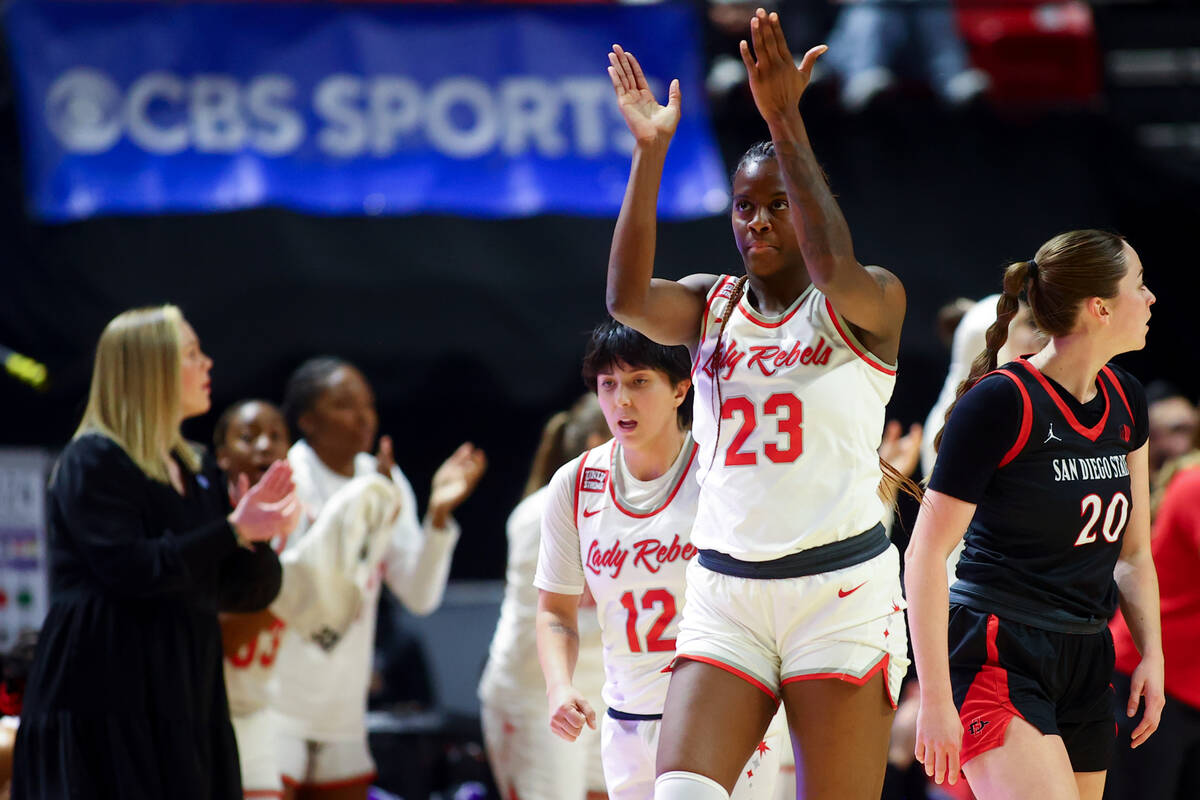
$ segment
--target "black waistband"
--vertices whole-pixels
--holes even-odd
[[[743,561],[715,550],[699,549],[698,560],[702,566],[714,572],[735,577],[755,579],[779,579],[801,577],[829,572],[863,563],[886,551],[891,544],[881,523],[872,528],[847,539],[807,549],[772,560],[759,562]]]
[[[641,714],[635,714],[619,711],[610,707],[607,710],[607,715],[613,719],[625,721],[637,721],[658,720],[662,720],[662,714],[653,714],[649,715]]]
[[[1103,631],[1108,625],[1108,620],[1100,617],[1084,617],[1056,608],[1037,608],[1026,599],[994,587],[959,579],[950,588],[950,602],[1012,621],[1041,629],[1064,634],[1091,635]]]

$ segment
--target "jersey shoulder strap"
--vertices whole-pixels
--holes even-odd
[[[1126,410],[1131,420],[1135,421],[1132,412],[1127,396],[1121,383],[1114,371],[1107,365],[1101,368],[1100,372],[1112,383]]]
[[[1017,437],[1013,445],[998,463],[998,468],[1003,467],[1012,462],[1020,453],[1027,443],[1032,427],[1032,405],[1030,395],[1022,380],[1008,369],[998,369],[985,374],[980,380],[991,375],[1002,375],[1011,380],[1018,390],[1021,398],[1021,423]]]

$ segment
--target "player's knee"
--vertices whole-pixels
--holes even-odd
[[[679,771],[665,772],[655,780],[654,800],[729,800],[729,794],[722,786],[712,779],[695,773]]]

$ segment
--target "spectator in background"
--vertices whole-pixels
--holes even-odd
[[[1197,408],[1178,388],[1166,381],[1154,381],[1146,387],[1150,428],[1149,461],[1152,488],[1157,486],[1155,478],[1165,463],[1184,454],[1194,447],[1193,441],[1200,426],[1200,413]]]
[[[897,85],[898,75],[909,73],[924,80],[943,102],[953,108],[965,107],[983,97],[991,85],[987,74],[971,67],[950,0],[845,0],[829,38],[829,64],[842,80],[841,99],[844,108],[853,113],[864,111],[877,99]]]
[[[13,767],[13,751],[26,681],[36,647],[37,634],[33,631],[26,631],[19,636],[11,649],[0,658],[0,800],[9,800]]]
[[[570,409],[554,415],[545,426],[522,499],[507,520],[508,550],[505,594],[498,623],[479,688],[484,739],[493,774],[502,798],[518,797],[522,800],[581,800],[592,791],[605,798],[599,732],[585,728],[578,742],[568,743],[553,734],[546,721],[546,687],[537,658],[535,627],[539,590],[533,585],[541,539],[541,521],[549,494],[547,485],[557,469],[578,455],[607,441],[611,435],[596,397],[590,393],[580,398]],[[593,599],[579,614],[579,655],[574,681],[594,708],[603,709],[600,695],[604,680],[600,629]]]
[[[1192,800],[1200,796],[1200,433],[1194,433],[1190,452],[1168,462],[1160,471],[1165,490],[1153,510],[1152,552],[1159,578],[1166,701],[1158,733],[1134,749],[1130,747],[1131,733],[1141,722],[1142,714],[1123,707],[1118,715],[1118,742],[1104,797],[1108,800]],[[1118,702],[1129,696],[1130,676],[1138,665],[1139,654],[1121,612],[1110,623],[1117,658],[1113,681]],[[1153,454],[1155,430],[1151,415],[1150,449]]]
[[[26,688],[17,738],[13,796],[21,799],[242,800],[237,754],[224,686],[218,610],[251,611],[265,607],[280,589],[281,567],[269,547],[253,545],[290,531],[300,515],[288,464],[276,461],[254,488],[242,479],[231,498],[215,464],[181,436],[181,422],[209,411],[209,360],[178,308],[168,305],[128,311],[111,320],[99,339],[87,408],[74,438],[63,451],[52,474],[47,501],[51,607],[43,625]]]

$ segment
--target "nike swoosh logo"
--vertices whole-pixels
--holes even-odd
[[[602,508],[597,508],[595,509],[584,509],[583,514],[584,517],[590,517],[601,512]]]
[[[856,591],[862,587],[868,581],[864,581],[864,582],[855,587],[848,590],[839,589],[838,594],[839,598],[844,598],[848,596]]]

